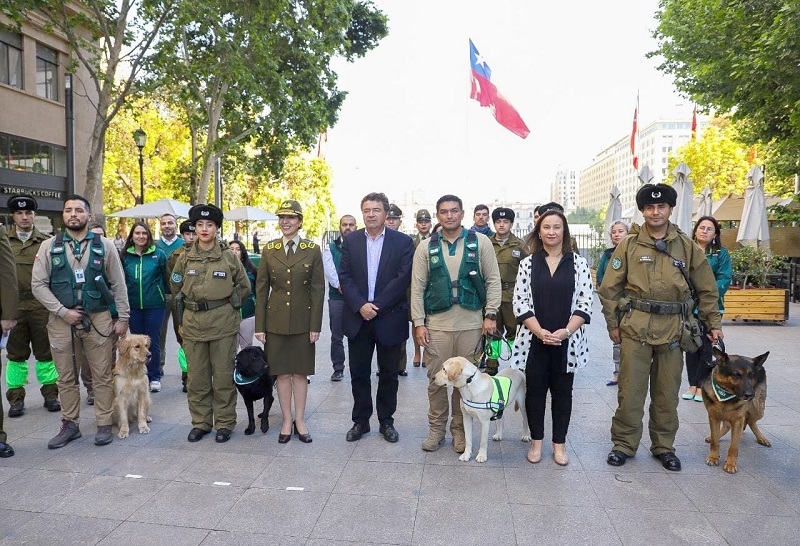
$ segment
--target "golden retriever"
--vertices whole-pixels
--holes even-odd
[[[475,460],[480,463],[486,462],[487,458],[489,423],[496,412],[488,407],[474,407],[488,404],[491,400],[495,387],[491,376],[480,372],[476,366],[463,357],[454,357],[445,361],[442,368],[434,377],[434,382],[441,386],[449,385],[459,389],[461,396],[461,407],[464,419],[465,451],[458,459],[465,462],[470,460],[472,449],[472,431],[473,419],[479,420],[481,437],[479,449]],[[497,375],[509,378],[511,383],[505,404],[507,409],[521,410],[523,421],[523,433],[520,439],[524,442],[531,442],[531,437],[525,407],[526,382],[524,373],[520,370],[507,368],[500,371]],[[499,442],[503,436],[503,420],[501,414],[495,420],[497,430],[492,439]]]
[[[150,344],[150,339],[148,335],[128,334],[117,342],[119,356],[114,369],[114,389],[115,399],[113,411],[113,419],[119,426],[118,438],[123,439],[129,436],[129,422],[135,418],[138,422],[138,429],[140,434],[150,433],[148,412],[150,405],[149,383],[147,373],[147,363],[151,355],[149,350]]]

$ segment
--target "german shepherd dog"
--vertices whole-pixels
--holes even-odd
[[[753,358],[736,355],[729,355],[715,347],[713,351],[716,363],[710,375],[702,384],[702,397],[709,417],[710,435],[706,440],[710,445],[710,451],[705,463],[715,466],[719,464],[719,441],[730,429],[731,442],[723,469],[729,473],[736,473],[738,469],[737,465],[739,446],[745,426],[749,425],[759,444],[770,447],[770,443],[757,427],[757,422],[763,417],[767,392],[766,372],[763,366],[769,352]]]
[[[235,358],[234,379],[238,391],[244,401],[248,415],[248,427],[244,430],[245,435],[252,435],[255,430],[254,401],[263,399],[263,412],[258,415],[260,419],[260,431],[266,434],[269,428],[268,416],[274,401],[273,389],[274,379],[270,372],[263,349],[257,346],[249,346],[242,349]]]

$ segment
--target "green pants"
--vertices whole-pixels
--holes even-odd
[[[0,442],[7,442],[7,435],[4,430],[3,428],[4,412],[3,405],[0,401]]]
[[[630,456],[635,455],[641,439],[643,428],[644,405],[649,386],[650,393],[649,422],[648,426],[651,442],[650,450],[654,456],[667,452],[674,452],[674,441],[678,428],[679,422],[677,410],[683,363],[682,352],[679,347],[670,349],[668,344],[651,346],[623,336],[622,341],[618,393],[618,407],[612,420],[611,433],[613,448]]]
[[[232,430],[236,423],[236,409],[237,393],[233,379],[233,364],[237,347],[237,334],[225,338],[207,341],[195,341],[183,338],[183,346],[188,366],[187,384],[189,409],[192,420],[192,426],[207,431],[224,428]]]
[[[37,362],[49,362],[53,360],[48,336],[47,327],[49,319],[49,313],[44,307],[31,310],[19,312],[16,326],[10,332],[7,347],[7,356],[10,361],[27,361],[31,354],[31,347]]]

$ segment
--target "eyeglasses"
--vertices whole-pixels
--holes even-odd
[[[702,226],[697,228],[697,231],[707,233],[715,233],[716,229],[713,227],[702,227]]]

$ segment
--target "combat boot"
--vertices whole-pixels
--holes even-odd
[[[491,376],[495,376],[498,372],[499,368],[498,360],[487,360],[486,363],[485,373]]]
[[[92,406],[94,405],[95,401],[93,390],[87,390],[87,397],[86,401],[87,405]]]
[[[422,444],[422,450],[430,452],[437,451],[445,441],[445,433],[431,430],[430,429],[428,437]]]
[[[464,430],[458,431],[459,430],[453,431],[451,430],[453,436],[452,445],[453,449],[456,453],[460,454],[464,453],[466,444],[465,439]]]
[[[44,385],[39,389],[44,399],[44,407],[51,412],[56,412],[61,410],[61,406],[58,397],[58,388],[56,384],[49,385]]]
[[[25,408],[24,401],[26,392],[24,387],[17,387],[13,388],[8,388],[6,396],[10,406],[7,416],[11,418],[22,416],[25,412]]]
[[[112,429],[111,425],[105,425],[101,426],[98,426],[97,431],[95,438],[94,443],[99,446],[106,445],[111,443],[113,439],[112,433]]]
[[[188,376],[187,372],[182,372],[182,390],[183,394],[188,392],[187,385],[187,380]]]
[[[25,414],[25,408],[24,403],[17,403],[15,404],[11,404],[7,414],[11,418],[19,417]]]
[[[60,432],[53,438],[49,441],[48,446],[49,449],[57,449],[66,446],[69,442],[82,436],[78,426],[75,422],[64,419],[62,419],[62,424]]]

